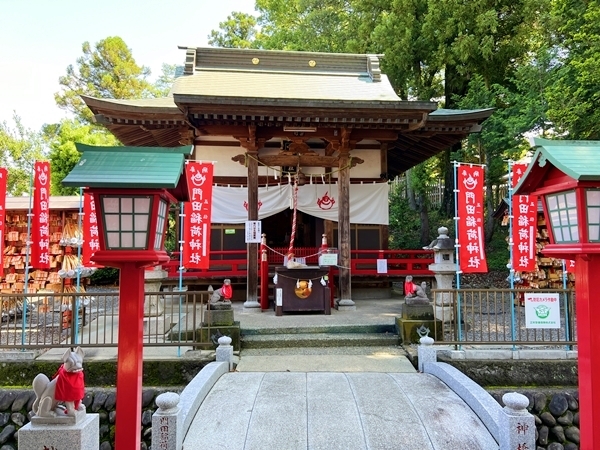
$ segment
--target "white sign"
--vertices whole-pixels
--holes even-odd
[[[282,293],[283,289],[281,288],[277,288],[276,291],[276,306],[282,306],[282,299],[283,297]]]
[[[338,254],[336,253],[326,253],[324,254],[319,255],[318,261],[319,265],[320,266],[337,266],[338,262]]]
[[[387,263],[387,259],[377,259],[377,273],[380,274],[387,274],[387,270],[388,268]]]
[[[261,243],[261,221],[245,221],[245,243]]]
[[[560,310],[559,293],[525,293],[525,314],[526,328],[560,328]]]

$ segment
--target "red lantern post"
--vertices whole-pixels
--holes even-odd
[[[577,327],[579,393],[581,449],[600,449],[600,411],[597,407],[600,401],[600,335],[593,330],[598,300],[593,280],[600,272],[600,164],[597,156],[600,151],[600,141],[550,141],[542,139],[535,139],[536,152],[526,172],[515,189],[517,194],[534,194],[542,197],[544,213],[550,233],[550,243],[542,251],[546,256],[576,261],[575,284]]]

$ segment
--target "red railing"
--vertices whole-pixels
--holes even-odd
[[[429,264],[433,263],[433,252],[426,250],[351,250],[350,270],[351,276],[363,276],[386,277],[413,275],[434,275],[428,268]],[[238,277],[245,278],[247,274],[247,252],[243,250],[233,250],[229,251],[210,251],[210,268],[206,270],[189,269],[183,272],[183,278],[188,279],[219,278],[233,278]],[[318,247],[299,247],[294,249],[295,257],[305,257],[307,265],[318,265]],[[273,248],[267,247],[267,259],[270,266],[283,265],[284,256],[287,252],[288,247],[279,247]],[[174,253],[171,260],[166,264],[162,268],[167,271],[170,278],[179,277],[179,253]],[[387,273],[378,273],[377,266],[377,259],[387,259]],[[332,273],[337,274],[339,269],[335,266]],[[259,251],[259,261],[261,256]]]

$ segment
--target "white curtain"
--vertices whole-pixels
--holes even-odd
[[[369,184],[350,184],[350,222],[358,224],[378,224],[389,225],[388,190],[388,183],[373,183]],[[337,222],[339,202],[337,183],[331,184],[308,184],[298,188],[298,211],[320,218]],[[241,224],[247,220],[247,188],[213,186],[212,213],[212,223],[232,223]],[[262,187],[258,188],[259,216],[260,220],[278,213],[288,208],[293,208],[292,197],[293,186],[289,184],[283,184],[278,186]]]

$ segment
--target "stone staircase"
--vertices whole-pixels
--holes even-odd
[[[378,324],[374,325],[337,325],[275,328],[242,328],[241,333],[241,350],[249,349],[300,348],[363,347],[383,347],[399,345],[399,338],[394,324],[389,325]]]

